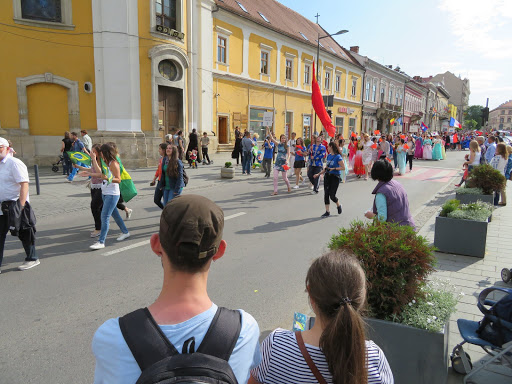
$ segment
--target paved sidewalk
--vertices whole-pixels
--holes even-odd
[[[462,341],[455,321],[460,318],[477,321],[481,320],[483,316],[476,305],[479,293],[485,288],[493,286],[505,286],[512,289],[512,284],[506,284],[502,282],[500,273],[502,268],[512,268],[512,204],[507,206],[498,208],[494,211],[492,221],[488,227],[486,254],[484,259],[436,252],[438,264],[433,278],[448,279],[461,290],[464,294],[456,308],[457,312],[451,318],[449,342],[449,350]],[[475,382],[480,383],[511,383],[512,379],[491,373],[484,373],[476,377]],[[470,354],[473,364],[477,365],[482,358],[486,358],[487,354],[479,347],[465,344],[464,349]],[[436,213],[425,224],[418,233],[424,236],[433,243]],[[454,372],[450,369],[450,376],[447,384],[463,383],[463,376]],[[443,201],[455,197],[452,189],[441,194]],[[511,189],[509,184],[509,194]]]

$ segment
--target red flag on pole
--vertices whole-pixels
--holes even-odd
[[[327,113],[321,92],[319,85],[316,78],[315,64],[313,61],[313,70],[312,93],[312,104],[315,111],[327,132],[330,137],[335,137],[335,128],[332,123],[331,119]]]

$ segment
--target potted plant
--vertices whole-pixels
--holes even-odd
[[[441,252],[451,253],[476,257],[483,258],[485,255],[487,228],[493,209],[493,205],[478,200],[476,203],[462,204],[457,200],[449,200],[443,206],[441,213],[436,219],[434,245]]]
[[[482,201],[493,205],[493,192],[501,190],[504,186],[506,181],[504,176],[497,170],[487,164],[474,167],[469,174],[466,184],[467,188],[458,189],[456,193],[456,199],[461,201],[464,204],[473,203],[477,201]]]
[[[447,378],[449,354],[448,346],[449,324],[449,317],[454,310],[457,299],[453,289],[444,290],[442,286],[426,281],[434,268],[435,258],[433,254],[434,249],[424,237],[418,235],[411,227],[376,221],[372,223],[364,223],[356,221],[348,228],[343,228],[331,238],[329,249],[347,249],[353,252],[360,260],[367,277],[368,325],[369,325],[368,338],[374,340],[384,352],[390,364],[396,383],[444,383]]]
[[[222,168],[221,169],[221,178],[224,178],[233,179],[235,175],[235,171],[233,167],[231,162],[226,162],[224,167]]]

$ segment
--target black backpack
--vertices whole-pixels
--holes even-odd
[[[228,362],[239,336],[241,328],[241,316],[239,311],[219,307],[199,348],[195,351],[195,341],[193,337],[184,343],[181,355],[163,333],[147,308],[139,309],[120,318],[119,323],[122,334],[142,372],[136,384],[166,384],[177,383],[200,384],[239,384]]]
[[[485,316],[480,322],[480,325],[476,332],[478,333],[481,339],[488,341],[498,347],[501,347],[512,340],[512,290],[507,288],[491,287],[483,290],[478,297],[478,307]],[[496,302],[487,300],[487,296],[494,291],[501,291],[507,294]],[[486,306],[490,306],[489,310]]]

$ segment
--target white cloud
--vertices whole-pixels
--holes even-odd
[[[509,34],[504,31],[503,27],[511,22],[512,18],[512,2],[509,0],[487,0],[483,2],[480,0],[440,0],[439,4],[439,8],[450,15],[450,22],[448,26],[456,37],[457,41],[456,43],[459,48],[473,52],[477,55],[482,55],[486,58],[499,59],[508,58],[512,57],[512,50],[509,49],[512,44],[512,39]]]

